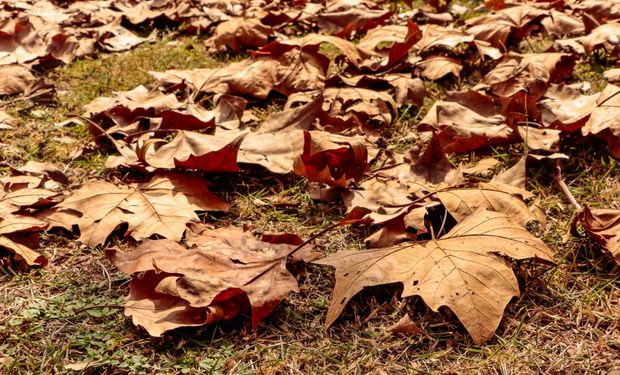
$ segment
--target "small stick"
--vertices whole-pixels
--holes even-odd
[[[559,160],[556,164],[556,175],[553,177],[558,184],[562,191],[568,199],[572,206],[579,210],[583,208],[577,201],[570,191],[564,180],[563,181],[562,173]]]

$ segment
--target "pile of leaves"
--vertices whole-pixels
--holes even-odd
[[[46,265],[45,258],[33,250],[38,231],[57,227],[79,234],[78,241],[89,247],[105,245],[112,236],[125,235],[142,242],[132,251],[108,248],[106,254],[122,272],[133,275],[124,313],[154,336],[178,327],[211,324],[250,310],[254,329],[290,293],[298,290],[293,264],[311,262],[336,267],[336,283],[325,325],[332,326],[351,298],[367,287],[398,283],[404,286],[400,297],[419,296],[433,312],[445,306],[454,313],[477,344],[492,337],[510,300],[521,293],[512,265],[527,258],[546,266],[554,263],[554,252],[525,228],[535,220],[545,230],[545,214],[526,187],[527,163],[559,161],[572,156],[558,151],[567,137],[598,137],[608,142],[610,155],[620,158],[620,87],[610,83],[599,93],[585,82],[568,82],[577,63],[594,55],[617,61],[620,12],[601,11],[600,2],[570,0],[563,2],[485,1],[486,14],[464,20],[462,6],[439,4],[398,14],[388,3],[379,1],[159,1],[133,2],[110,0],[54,3],[6,3],[2,12],[15,18],[1,27],[4,55],[0,55],[0,95],[23,93],[31,80],[30,70],[51,63],[65,62],[100,51],[120,51],[145,41],[128,30],[140,25],[174,24],[191,33],[200,30],[210,36],[204,41],[211,52],[246,52],[248,57],[219,68],[150,72],[157,83],[97,99],[85,106],[79,120],[89,128],[98,149],[108,154],[106,168],[122,171],[122,180],[91,179],[69,193],[61,193],[66,177],[51,165],[29,164],[11,171],[2,181],[0,243],[5,263],[21,268]],[[346,250],[322,257],[311,250],[311,244],[292,234],[265,235],[259,240],[241,227],[214,228],[198,212],[229,210],[229,203],[209,190],[218,175],[234,179],[248,172],[269,175],[294,174],[304,179],[313,198],[347,208],[341,223],[370,228],[366,251]],[[577,213],[575,221],[620,264],[620,209],[592,209],[573,200]],[[397,127],[402,113],[427,105],[434,82],[444,83],[470,81],[466,88],[443,93],[413,129]],[[476,151],[483,155],[492,147],[510,147],[521,160],[503,173],[494,174],[498,160],[489,157],[454,165],[449,155]],[[520,53],[519,44],[535,35],[550,42],[544,53]],[[389,142],[396,136],[426,145],[405,151]],[[266,103],[282,104],[280,109],[261,119],[255,110]],[[558,185],[572,198],[559,172]],[[619,76],[613,68],[606,75],[611,82]]]

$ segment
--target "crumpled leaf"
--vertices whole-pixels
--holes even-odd
[[[46,265],[48,261],[46,257],[33,250],[38,244],[38,236],[36,232],[47,229],[48,223],[32,216],[32,213],[49,206],[54,203],[53,198],[59,194],[42,186],[46,179],[34,177],[25,180],[19,175],[3,177],[0,181],[0,262],[13,266],[20,270],[25,270],[30,267]]]
[[[543,9],[539,7],[535,7],[529,4],[524,4],[500,10],[489,14],[485,14],[478,17],[472,18],[466,21],[467,28],[467,32],[474,35],[476,39],[486,41],[490,43],[495,47],[503,49],[511,42],[515,43],[526,37],[529,33],[534,23],[544,17],[549,15],[549,10]]]
[[[420,296],[433,311],[445,306],[452,310],[467,330],[476,344],[480,344],[490,339],[500,323],[505,307],[512,298],[520,294],[518,282],[507,258],[520,259],[533,258],[553,263],[553,253],[546,245],[504,214],[480,210],[459,223],[446,235],[439,239],[421,243],[405,244],[383,249],[363,251],[342,251],[319,260],[315,263],[336,267],[336,284],[326,320],[326,326],[331,326],[339,316],[349,300],[366,287],[394,283],[402,283],[404,287],[401,297]]]
[[[273,32],[272,28],[264,24],[257,19],[236,17],[221,23],[215,29],[212,35],[205,43],[211,52],[222,52],[228,49],[232,51],[238,51],[245,48],[256,48],[262,46],[267,43],[268,38]]]
[[[318,53],[318,45],[303,47],[292,45],[284,45],[274,42],[265,46],[259,50],[256,57],[229,64],[225,67],[210,69],[176,70],[169,70],[165,72],[148,72],[163,84],[170,85],[186,84],[196,93],[216,93],[245,94],[253,96],[259,99],[265,99],[272,90],[287,95],[299,91],[323,89],[329,63],[329,59]]]
[[[218,229],[211,229],[204,226],[194,226],[188,233],[188,244],[196,246],[190,250],[170,240],[148,240],[129,254],[116,249],[109,249],[106,253],[112,262],[124,273],[132,274],[130,292],[125,305],[125,316],[131,316],[134,324],[142,326],[153,336],[158,336],[167,331],[178,327],[203,325],[234,317],[250,307],[252,314],[252,325],[255,330],[260,321],[272,312],[281,300],[287,297],[289,293],[298,291],[297,281],[287,268],[288,264],[300,260],[309,261],[315,258],[308,245],[291,255],[292,251],[303,242],[296,235],[273,236],[257,241],[252,234],[236,227],[226,227]]]
[[[620,210],[614,209],[592,209],[586,206],[583,210],[582,209],[574,219],[582,224],[587,234],[594,240],[602,245],[614,258],[616,263],[620,265]]]
[[[72,220],[63,226],[79,225],[80,233],[80,241],[90,247],[94,247],[105,242],[108,236],[124,222],[128,225],[127,234],[138,240],[157,234],[175,241],[181,241],[187,223],[200,220],[194,211],[228,211],[228,205],[220,200],[207,189],[207,182],[198,175],[176,173],[156,174],[149,182],[126,185],[117,185],[101,180],[90,180],[56,207],[62,210],[72,210],[81,213],[80,218],[74,219],[69,215],[58,219]]]
[[[347,87],[340,87],[336,88],[326,88],[319,93],[313,92],[304,92],[291,95],[284,107],[285,110],[310,102],[319,94],[323,99],[322,111],[314,115],[320,118],[320,124],[322,128],[336,133],[342,132],[348,129],[358,129],[369,135],[376,135],[378,129],[386,128],[391,125],[397,113],[397,105],[389,94],[371,89]]]
[[[556,41],[557,44],[561,46],[569,47],[577,53],[588,54],[597,49],[604,48],[607,50],[611,50],[613,55],[617,56],[619,52],[618,49],[618,45],[620,42],[620,23],[610,22],[601,25],[590,31],[587,35],[571,39],[561,39]]]
[[[620,123],[617,121],[620,115],[620,87],[610,84],[605,87],[605,89],[599,95],[596,101],[596,106],[592,111],[588,120],[580,130],[583,136],[593,135],[606,140],[610,148],[610,153],[615,157],[620,157]]]
[[[363,0],[333,0],[327,2],[325,9],[316,16],[316,21],[321,31],[348,39],[357,34],[373,28],[387,20],[392,13],[387,9],[383,8],[373,1]]]
[[[0,66],[0,95],[12,95],[25,92],[27,88],[35,79],[34,75],[30,71],[25,65],[20,65],[16,64],[14,65]]]
[[[518,139],[516,132],[506,124],[506,118],[498,112],[493,98],[471,90],[460,92],[452,92],[448,93],[446,100],[436,102],[418,126],[419,131],[436,131],[440,142],[445,151],[452,152],[466,152],[491,145],[511,143]]]
[[[368,160],[368,153],[365,144],[362,140],[354,138],[343,138],[337,143],[333,136],[327,137],[321,136],[325,133],[304,131],[304,142],[303,153],[295,160],[294,169],[296,174],[306,177],[311,181],[324,183],[330,186],[346,187],[350,184],[360,180],[369,167]]]
[[[495,68],[484,77],[483,83],[490,86],[493,93],[501,97],[511,97],[520,91],[524,91],[530,96],[541,97],[550,83],[557,83],[571,72],[575,64],[575,59],[571,54],[554,53],[550,52],[548,53],[534,53],[521,55],[513,53],[508,54]]]

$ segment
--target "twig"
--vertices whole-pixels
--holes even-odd
[[[564,180],[563,181],[561,166],[559,161],[556,162],[556,175],[553,177],[558,184],[560,188],[567,198],[573,207],[574,207],[578,210],[582,210],[582,207],[577,201],[570,191]]]
[[[344,220],[337,223],[333,224],[317,233],[313,235],[309,238],[296,247],[287,254],[287,257],[289,257],[302,248],[311,242],[315,240],[330,231],[341,226],[353,224],[359,224],[368,223],[371,221],[364,219],[354,220]]]

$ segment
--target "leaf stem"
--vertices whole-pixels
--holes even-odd
[[[556,175],[553,177],[558,184],[560,188],[567,198],[573,207],[580,211],[582,207],[577,201],[570,191],[563,178],[560,163],[558,160],[556,163]]]

